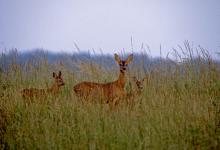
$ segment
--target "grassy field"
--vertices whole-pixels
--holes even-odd
[[[139,78],[148,77],[144,85],[144,90],[141,96],[136,97],[134,107],[129,107],[122,101],[114,110],[110,110],[107,104],[92,103],[82,104],[73,93],[73,86],[81,81],[86,80],[100,82],[107,82],[116,80],[119,73],[118,68],[115,63],[110,69],[106,69],[97,64],[78,62],[78,70],[74,72],[61,63],[48,63],[46,59],[37,58],[37,65],[33,65],[31,61],[21,65],[11,59],[10,64],[6,70],[1,69],[0,78],[0,149],[107,149],[191,149],[220,149],[220,111],[219,107],[220,89],[220,71],[219,64],[211,59],[208,54],[203,51],[196,59],[192,58],[190,51],[186,51],[181,59],[181,63],[176,63],[172,61],[172,66],[169,62],[164,68],[164,63],[159,61],[157,66],[147,72],[143,72],[142,65],[130,65],[129,69],[126,89],[128,93],[131,88],[131,77],[135,75]],[[29,105],[23,100],[20,93],[21,89],[31,87],[42,88],[46,88],[52,84],[52,72],[62,70],[64,81],[66,84],[62,89],[60,95],[56,97],[48,97],[47,99],[35,100]]]

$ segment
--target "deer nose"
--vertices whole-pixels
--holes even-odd
[[[143,89],[143,86],[139,86],[139,89]]]

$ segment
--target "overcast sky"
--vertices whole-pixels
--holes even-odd
[[[153,55],[158,55],[160,44],[164,53],[179,45],[183,44],[184,40],[188,40],[194,43],[195,46],[200,45],[214,53],[220,50],[220,0],[0,0],[0,48],[17,48],[20,50],[24,50],[36,48],[43,48],[56,51],[67,51],[71,52],[76,50],[74,42],[83,50],[93,49],[98,50],[101,48],[104,52],[111,53],[117,52],[123,49],[127,52],[131,52],[131,36],[133,39],[133,43],[134,51],[139,51],[142,43],[151,47],[151,51]]]

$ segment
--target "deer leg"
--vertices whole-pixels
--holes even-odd
[[[118,98],[114,98],[113,101],[113,106],[115,106],[119,104],[120,98],[116,97]]]

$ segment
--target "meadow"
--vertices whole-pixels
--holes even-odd
[[[73,94],[73,86],[82,81],[91,81],[103,83],[109,82],[118,79],[119,68],[114,61],[112,56],[107,56],[87,54],[79,59],[78,55],[63,55],[62,58],[52,62],[47,58],[47,52],[37,53],[33,53],[31,58],[24,61],[19,60],[19,52],[14,52],[10,54],[1,53],[0,59],[0,149],[108,149],[199,149],[220,149],[220,65],[218,61],[212,59],[208,52],[202,48],[194,49],[187,43],[178,50],[172,50],[172,60],[169,57],[153,59],[146,51],[134,55],[134,62],[129,65],[129,69],[127,73],[127,82],[125,90],[129,92],[133,87],[131,77],[135,76],[139,79],[147,76],[147,79],[144,83],[144,91],[140,96],[136,97],[134,105],[130,107],[123,101],[117,106],[113,110],[109,109],[108,104],[90,103],[85,104]],[[52,72],[56,72],[61,70],[65,84],[59,95],[55,97],[51,96],[40,100],[36,99],[29,105],[22,99],[20,91],[24,88],[34,87],[39,88],[46,88],[50,86],[52,81]]]

